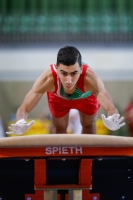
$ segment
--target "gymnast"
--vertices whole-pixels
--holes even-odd
[[[28,113],[35,107],[45,92],[47,93],[48,104],[51,115],[52,125],[53,129],[53,133],[66,133],[67,128],[68,124],[69,114],[70,109],[76,109],[79,111],[80,119],[82,127],[82,133],[87,134],[96,134],[96,126],[95,124],[100,106],[104,109],[108,116],[103,115],[102,113],[101,117],[104,124],[108,129],[114,131],[125,125],[124,117],[120,117],[118,110],[115,106],[108,91],[106,90],[102,81],[98,75],[86,64],[82,63],[82,58],[80,53],[78,49],[72,46],[65,46],[59,50],[57,56],[57,60],[56,64],[52,64],[39,76],[26,96],[23,101],[21,105],[18,109],[16,113],[16,123],[11,125],[9,128],[11,131],[6,134],[13,134],[20,135],[26,132],[34,124],[34,120],[28,123],[26,121],[28,117]]]

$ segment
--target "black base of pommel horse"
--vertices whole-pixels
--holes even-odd
[[[92,135],[56,134],[50,134],[46,135],[21,136],[2,138],[0,140],[0,196],[1,200],[77,200],[121,200],[119,199],[129,200],[133,200],[133,138],[129,137],[96,135]]]

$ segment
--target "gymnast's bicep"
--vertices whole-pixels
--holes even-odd
[[[54,83],[53,77],[50,70],[48,69],[42,73],[38,78],[33,85],[31,89],[26,96],[23,102],[22,106],[26,107],[24,109],[28,112],[32,110],[37,104],[45,92],[53,92],[55,88]]]

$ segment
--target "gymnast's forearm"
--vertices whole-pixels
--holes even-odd
[[[22,104],[18,109],[16,115],[16,121],[17,121],[21,119],[27,120],[29,112],[34,109],[34,108],[37,104],[41,98],[43,94],[41,93],[36,93],[31,90],[30,90],[28,94],[26,96]]]
[[[99,93],[97,97],[98,101],[103,109],[106,111],[108,117],[109,116],[114,114],[118,114],[119,112],[117,108],[115,106],[110,96],[106,90],[104,93]]]

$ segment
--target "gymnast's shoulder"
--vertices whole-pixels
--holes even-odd
[[[42,73],[37,79],[33,85],[33,89],[37,91],[35,92],[42,92],[40,93],[49,92],[53,92],[55,89],[54,83],[54,79],[51,71],[50,68],[48,68],[43,72]]]
[[[86,71],[86,73],[84,79],[84,88],[86,92],[90,90],[95,93],[98,89],[99,91],[99,87],[103,86],[103,81],[101,79],[94,70],[90,67],[88,67]]]

